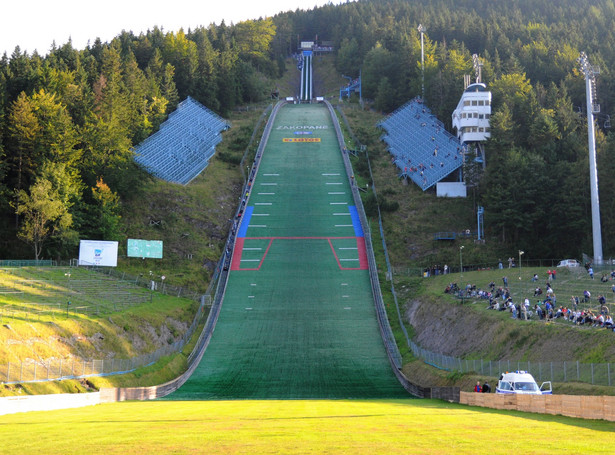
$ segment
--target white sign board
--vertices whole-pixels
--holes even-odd
[[[79,257],[79,265],[90,266],[97,266],[116,267],[117,265],[118,249],[118,241],[113,241],[80,240]]]
[[[467,197],[467,190],[465,184],[462,182],[439,182],[436,187],[437,191],[437,197],[447,197],[451,198],[460,197],[464,198]]]

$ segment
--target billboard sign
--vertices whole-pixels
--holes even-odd
[[[153,258],[163,258],[163,241],[155,240],[127,239],[127,257]]]
[[[116,267],[117,265],[118,249],[118,241],[81,240],[79,250],[79,265],[90,266],[97,266]]]

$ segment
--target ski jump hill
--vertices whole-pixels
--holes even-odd
[[[165,399],[182,400],[215,399],[386,398],[410,397],[396,377],[383,342],[375,307],[363,226],[353,197],[353,190],[328,105],[318,104],[286,104],[270,119],[271,130],[262,154],[258,156],[239,217],[224,295],[211,339],[198,365],[184,384]]]
[[[186,400],[223,399],[395,399],[415,396],[459,400],[459,388],[424,388],[410,383],[401,372],[402,361],[386,315],[365,215],[339,125],[331,104],[324,100],[314,104],[311,94],[312,80],[311,52],[304,52],[300,66],[302,85],[300,97],[280,102],[273,108],[255,158],[224,253],[218,287],[206,325],[188,361],[188,370],[177,379],[161,386],[129,389],[105,389],[105,400],[146,399]]]
[[[155,399],[176,400],[273,399],[394,399],[420,397],[459,401],[459,389],[451,387],[422,387],[411,383],[401,372],[402,361],[386,315],[366,220],[339,124],[329,102],[289,104],[282,100],[273,108],[255,158],[227,244],[217,291],[204,329],[188,361],[188,370],[177,379],[156,387],[101,389],[101,400],[106,401]]]

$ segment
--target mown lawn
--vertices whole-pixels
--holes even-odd
[[[102,405],[71,410],[8,415],[0,417],[1,454],[78,454],[209,453],[351,453],[355,454],[394,453],[447,454],[451,453],[476,454],[612,453],[612,444],[615,439],[615,422],[589,421],[564,417],[489,410],[428,400],[363,401],[316,401],[217,401],[195,402],[133,402]]]

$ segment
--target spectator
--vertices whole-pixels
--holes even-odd
[[[505,277],[502,277],[502,280],[504,284],[504,287],[508,287],[508,281],[507,276],[503,276]]]
[[[592,267],[590,266],[588,269],[588,273],[591,279],[593,280],[594,278],[594,272]]]
[[[530,281],[534,282],[538,281],[538,274],[534,274],[532,280]]]
[[[487,381],[486,380],[482,387],[482,393],[491,393],[491,388]]]
[[[474,392],[481,393],[482,389],[481,388],[480,380],[479,382],[478,380],[474,388]]]
[[[586,290],[583,291],[584,299],[584,303],[588,303],[590,301],[591,295],[590,291]]]
[[[539,304],[538,302],[534,307],[534,310],[540,320],[544,319],[544,313],[542,309]]]
[[[552,280],[554,280],[555,282],[556,278],[556,274],[557,272],[555,268],[551,271],[552,276]]]

